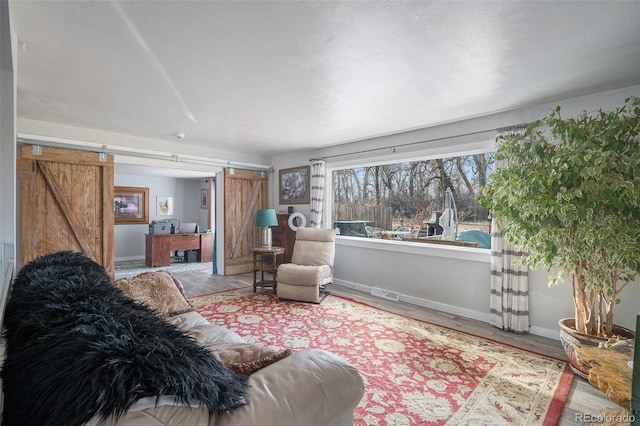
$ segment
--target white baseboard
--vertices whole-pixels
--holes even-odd
[[[490,317],[488,313],[472,310],[417,297],[407,295],[400,293],[400,301],[427,308],[436,310],[450,314],[484,322],[490,324]],[[366,293],[370,294],[373,287],[367,285],[334,278],[334,284]],[[530,333],[555,340],[559,340],[559,330],[552,330],[535,326],[530,327]]]
[[[140,260],[144,260],[145,258],[145,256],[131,256],[127,257],[123,257],[115,258],[114,261],[116,262],[123,261]]]
[[[530,330],[530,334],[532,334],[552,339],[556,340],[560,340],[560,333],[559,329],[557,330],[553,330],[535,326],[531,326]]]

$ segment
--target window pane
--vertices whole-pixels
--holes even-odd
[[[339,229],[341,235],[400,239],[417,238],[442,239],[444,223],[457,211],[457,228],[452,239],[460,241],[481,239],[480,247],[486,246],[490,229],[488,209],[479,205],[477,200],[493,169],[493,153],[480,154],[383,165],[376,165],[333,171],[333,205],[332,218],[334,227]],[[452,191],[454,203],[449,203],[451,208],[445,212],[445,193],[448,187]]]

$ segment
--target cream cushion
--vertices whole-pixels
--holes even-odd
[[[325,280],[331,278],[331,268],[327,265],[316,266],[312,265],[300,265],[292,263],[290,264],[285,264],[283,268],[278,270],[279,275],[278,277],[279,285],[282,283],[296,283],[302,286],[318,285],[318,283],[324,283]]]
[[[313,266],[326,265],[333,268],[335,249],[335,231],[331,229],[305,228],[300,228],[296,233],[296,239],[291,259],[291,263],[299,265],[315,265]]]

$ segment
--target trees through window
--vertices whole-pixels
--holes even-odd
[[[333,171],[333,204],[332,219],[334,226],[344,235],[401,239],[412,239],[421,238],[434,240],[441,239],[442,227],[452,209],[445,211],[445,197],[447,187],[451,189],[457,210],[457,232],[452,240],[465,241],[465,235],[473,234],[488,238],[490,227],[489,211],[478,203],[482,187],[486,185],[494,166],[493,152],[382,165],[374,165]],[[464,233],[471,230],[487,234],[473,233]],[[479,248],[487,245],[478,243]]]

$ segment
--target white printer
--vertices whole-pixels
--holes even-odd
[[[149,233],[150,235],[155,234],[170,234],[170,231],[171,223],[167,221],[152,221],[152,222],[149,226]]]

